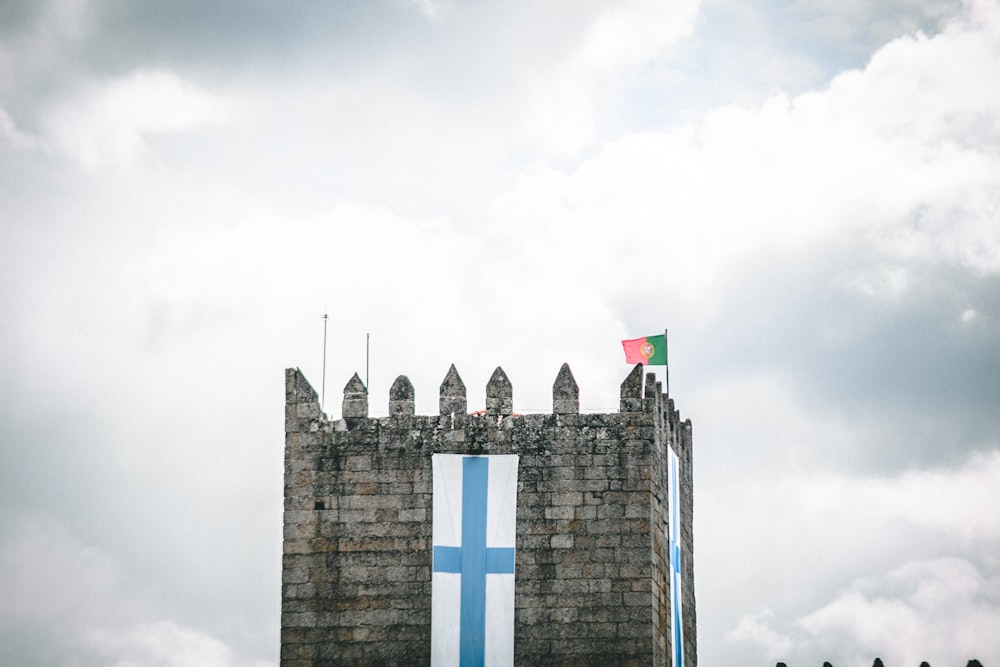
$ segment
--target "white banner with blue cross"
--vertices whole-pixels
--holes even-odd
[[[432,629],[431,666],[489,667],[514,665],[514,572],[518,455],[476,456],[434,454],[432,458],[433,474],[433,518]]]
[[[682,577],[680,515],[679,458],[672,448],[668,447],[668,474],[670,553],[670,591],[671,597],[672,659],[671,663],[673,667],[684,667],[683,627],[682,596]]]

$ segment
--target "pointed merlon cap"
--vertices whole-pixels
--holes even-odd
[[[880,657],[876,657],[873,663],[873,667],[884,667],[884,665]]]
[[[656,376],[654,372],[645,373],[645,384],[644,397],[650,399],[655,399],[657,396],[657,385]]]
[[[288,368],[286,371],[286,403],[292,404],[319,403],[319,398],[318,394],[298,368]]]
[[[368,415],[368,394],[367,389],[361,380],[357,373],[355,373],[344,388],[344,394],[342,414],[344,418],[353,418],[357,417],[366,418]]]
[[[621,384],[620,405],[620,412],[638,412],[642,411],[643,369],[643,364],[637,364]]]
[[[290,433],[307,429],[307,421],[323,417],[318,395],[298,368],[288,368],[286,372],[286,382],[285,431]]]
[[[486,389],[486,411],[488,415],[494,415],[508,416],[513,413],[512,404],[512,385],[506,374],[499,365],[495,370],[487,384]]]
[[[466,388],[453,363],[440,386],[440,393],[439,406],[441,415],[447,415],[452,413],[459,414],[465,414],[467,410]]]
[[[579,388],[567,362],[560,368],[553,386],[553,414],[579,414]]]
[[[414,415],[415,411],[414,390],[411,382],[406,375],[400,375],[396,379],[390,389],[389,400],[389,417],[396,416]]]

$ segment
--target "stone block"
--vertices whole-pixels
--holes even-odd
[[[566,506],[558,506],[554,507],[546,508],[544,512],[545,514],[545,518],[550,520],[555,519],[570,519],[574,518],[574,507]]]
[[[423,522],[427,520],[427,510],[422,508],[417,509],[403,509],[399,510],[398,519],[404,522]]]
[[[564,534],[562,535],[553,535],[550,539],[550,546],[554,549],[568,549],[573,547],[574,540],[574,536]]]

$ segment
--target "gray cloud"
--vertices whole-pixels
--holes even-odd
[[[925,25],[933,38],[897,40],[865,64],[880,38],[867,31],[844,43],[842,25],[872,20],[867,8],[796,5],[787,27],[735,17],[728,29],[708,8],[697,25],[684,4],[664,5],[446,5],[433,17],[412,3],[311,7],[8,4],[2,46],[15,65],[0,73],[0,280],[15,288],[0,291],[0,506],[4,511],[0,557],[29,582],[41,579],[24,544],[40,544],[85,584],[45,588],[61,616],[40,618],[16,600],[0,606],[3,637],[17,639],[22,662],[56,663],[73,650],[97,664],[165,661],[156,646],[184,646],[191,663],[227,665],[276,660],[281,494],[281,370],[296,365],[320,385],[320,312],[332,314],[326,407],[336,416],[343,384],[364,362],[364,335],[373,333],[372,411],[384,411],[388,386],[399,372],[414,380],[418,412],[434,412],[437,384],[456,361],[477,407],[492,368],[501,363],[514,382],[515,410],[546,411],[559,362],[571,362],[587,409],[615,410],[622,378],[619,339],[671,329],[673,397],[695,422],[701,643],[705,664],[746,664],[739,628],[766,631],[774,648],[806,641],[799,621],[861,593],[858,608],[869,614],[906,561],[968,563],[948,571],[982,589],[995,578],[995,533],[971,516],[997,499],[977,470],[995,471],[998,383],[997,239],[994,222],[997,102],[983,74],[997,20],[935,22],[936,5],[901,5],[898,26]],[[814,20],[827,41],[804,53],[766,35]],[[80,602],[80,596],[139,610],[134,617],[86,624],[103,609]],[[841,615],[829,613],[815,633],[859,641]],[[760,59],[774,62],[742,95],[733,83]],[[636,28],[617,41],[597,28],[608,23]]]
[[[5,597],[0,607],[0,636],[4,644],[4,658],[14,664],[95,666],[111,664],[204,665],[212,667],[265,663],[250,658],[218,638],[169,619],[157,618],[150,590],[122,571],[121,563],[101,550],[84,542],[47,514],[6,512],[0,513],[0,549]],[[250,637],[239,637],[246,643]]]
[[[893,264],[893,270],[903,272],[913,284],[898,295],[868,295],[840,282],[843,276],[872,273],[881,278],[885,263],[852,242],[841,247],[789,260],[764,255],[734,275],[733,287],[711,328],[711,358],[694,357],[696,375],[720,376],[739,366],[745,372],[777,371],[787,375],[797,396],[812,409],[837,415],[841,419],[866,425],[871,441],[845,444],[832,459],[843,465],[906,467],[961,461],[971,451],[995,447],[1000,424],[994,407],[1000,399],[1000,345],[994,325],[1000,305],[996,276],[983,276],[970,269],[933,263]]]

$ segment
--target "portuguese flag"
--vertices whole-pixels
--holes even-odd
[[[666,334],[622,341],[627,364],[667,365],[667,355]]]

